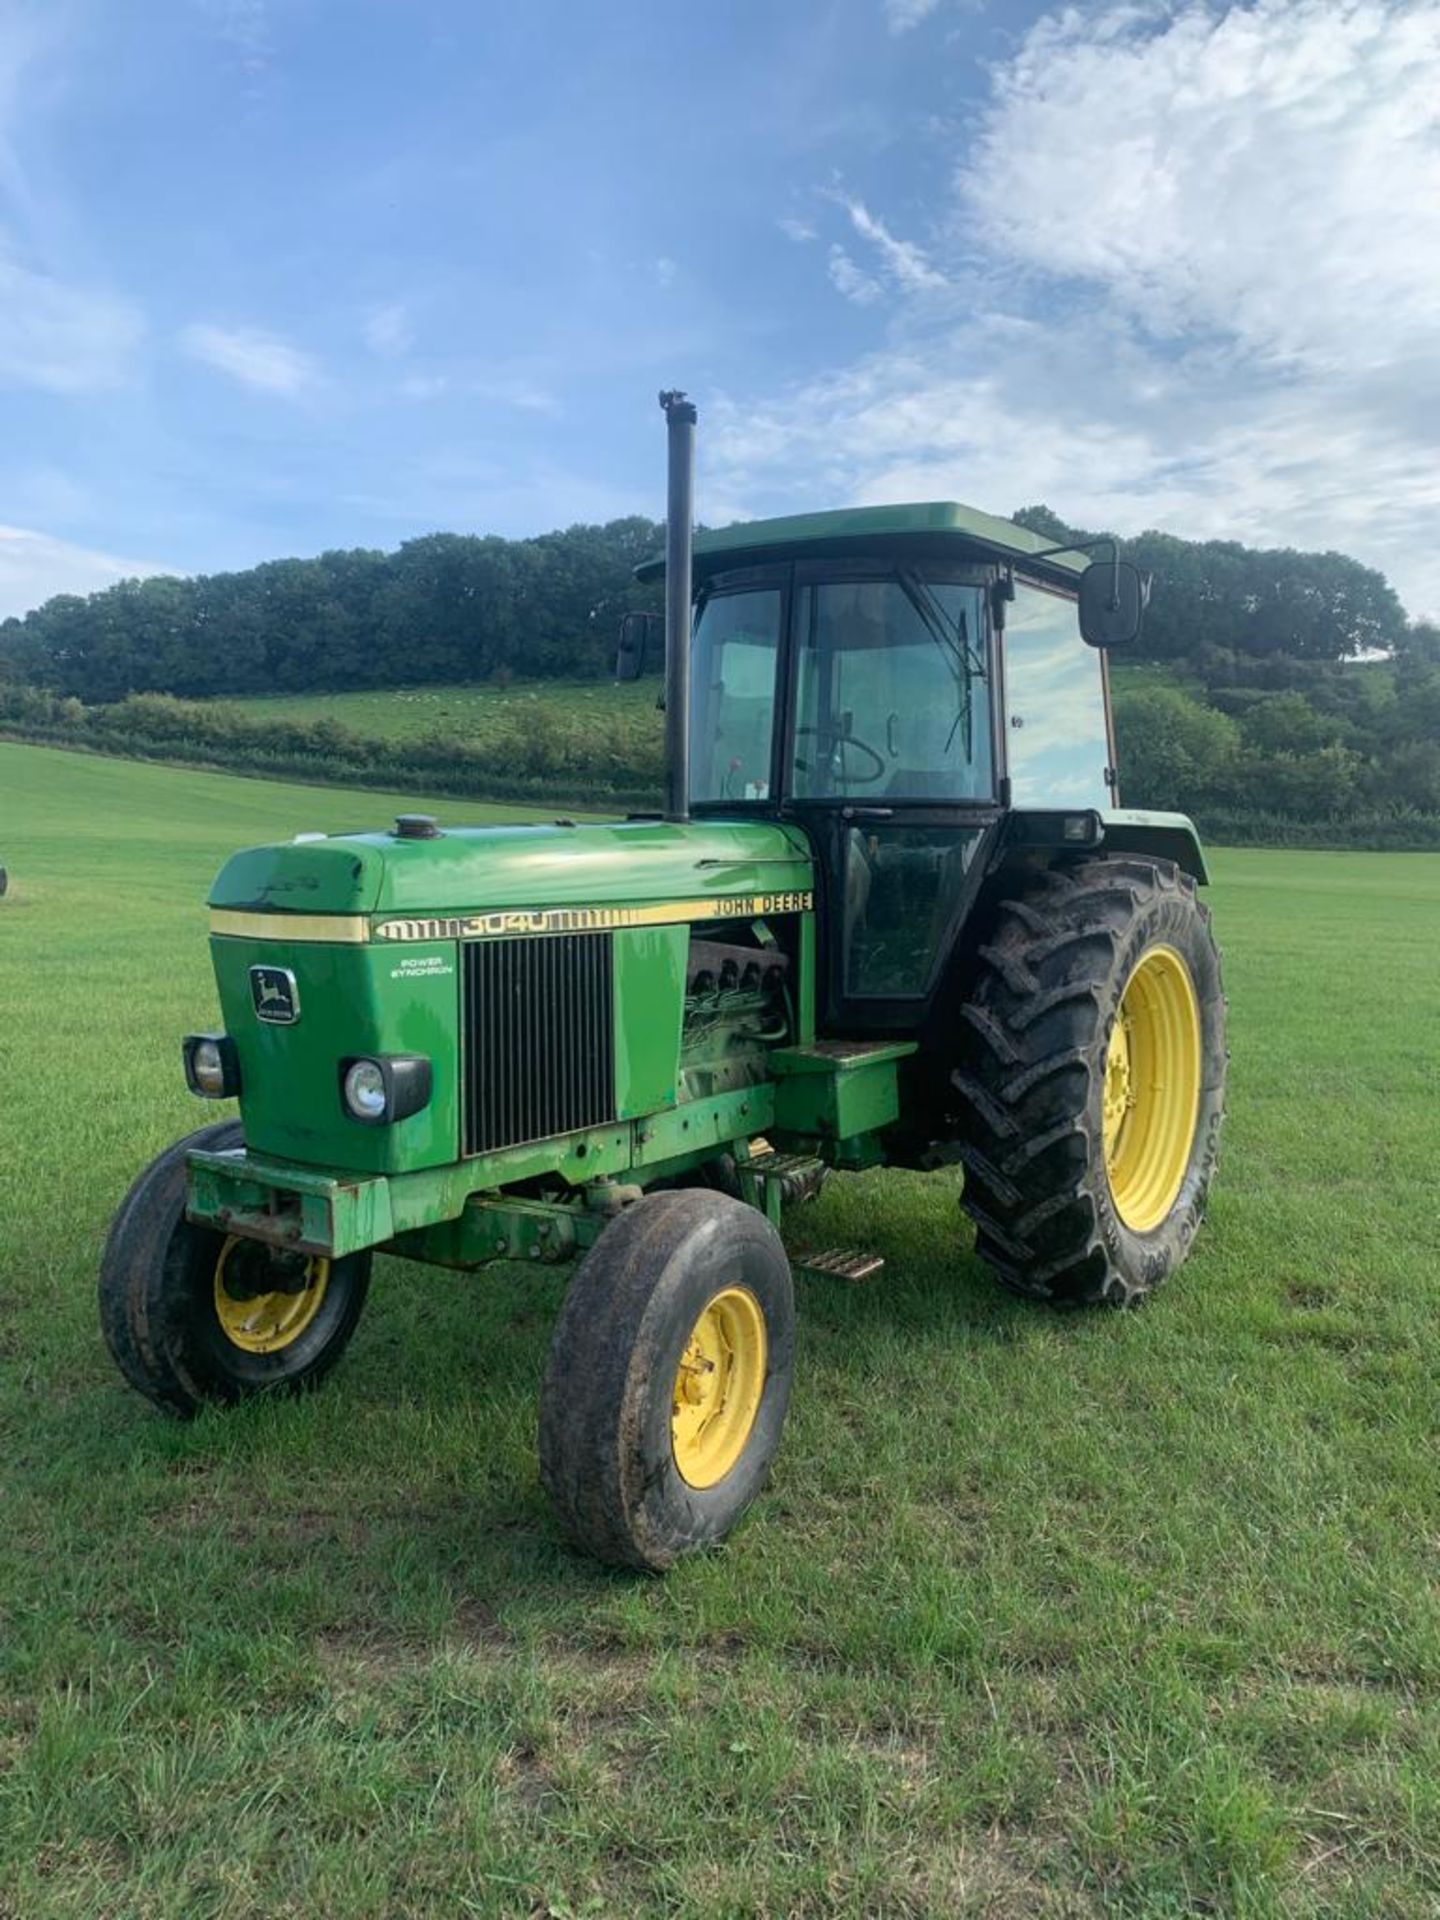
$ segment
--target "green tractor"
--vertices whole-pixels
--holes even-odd
[[[1131,565],[1052,545],[1015,524],[955,505],[893,506],[770,519],[691,539],[694,407],[670,393],[667,554],[640,571],[665,580],[667,808],[612,824],[464,828],[406,815],[389,831],[300,838],[234,855],[210,893],[212,951],[225,1030],[184,1041],[189,1087],[241,1112],[180,1141],[141,1174],[111,1225],[99,1283],[103,1332],[132,1385],[174,1414],[321,1380],[355,1331],[376,1250],[444,1268],[579,1259],[554,1331],[539,1404],[541,1476],[571,1537],[603,1560],[655,1569],[727,1535],[770,1471],[791,1395],[796,1321],[781,1213],[833,1171],[959,1164],[978,1253],[1004,1285],[1045,1302],[1128,1305],[1152,1291],[1189,1253],[1216,1164],[1226,1065],[1220,962],[1196,887],[1207,879],[1198,837],[1185,817],[1119,808],[1105,650],[1137,635],[1146,587]],[[621,675],[641,671],[649,618],[632,614],[622,630]],[[805,1266],[857,1279],[882,1263],[840,1248]]]

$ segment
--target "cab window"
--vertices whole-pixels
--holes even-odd
[[[796,799],[850,798],[930,800],[942,803],[992,797],[991,723],[980,588],[932,580],[911,573],[882,578],[826,582],[801,588],[797,596],[797,691],[791,791]]]
[[[1008,756],[1014,806],[1035,808],[1104,807],[1111,803],[1106,773],[1110,758],[1103,665],[1100,653],[1081,640],[1075,599],[1022,581],[1007,612],[1004,640]]]
[[[778,587],[716,594],[706,599],[699,609],[693,639],[691,677],[691,793],[695,802],[769,799],[782,599]]]

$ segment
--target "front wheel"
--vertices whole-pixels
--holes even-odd
[[[541,1396],[539,1448],[542,1479],[567,1529],[576,1542],[603,1561],[661,1571],[682,1556],[728,1535],[763,1484],[784,1428],[793,1372],[795,1325],[789,1262],[774,1228],[754,1208],[715,1192],[692,1190],[647,1194],[608,1226],[572,1278],[553,1338]]]
[[[977,1250],[1006,1285],[1030,1296],[1065,1303],[1131,1304],[1155,1288],[1184,1260],[1203,1216],[1217,1157],[1226,1075],[1225,1008],[1218,951],[1192,879],[1168,861],[1113,856],[1050,871],[997,909],[995,932],[977,955],[955,1086],[960,1096],[964,1203],[977,1228]]]
[[[185,1217],[186,1159],[190,1150],[222,1151],[244,1144],[240,1125],[226,1121],[200,1130],[169,1147],[139,1176],[113,1220],[101,1261],[99,1292],[101,1328],[112,1355],[130,1384],[157,1405],[181,1416],[191,1416],[206,1402],[230,1403],[268,1389],[300,1390],[317,1384],[341,1356],[358,1320],[368,1286],[370,1259],[368,1252],[337,1260],[277,1252],[259,1243],[194,1224]]]

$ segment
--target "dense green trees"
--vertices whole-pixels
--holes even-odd
[[[1381,573],[1339,553],[1250,548],[1234,541],[1190,541],[1157,532],[1146,532],[1124,544],[1125,554],[1155,579],[1142,650],[1147,659],[1182,662],[1202,672],[1209,658],[1237,654],[1260,660],[1277,656],[1299,661],[1335,661],[1377,650],[1389,651],[1405,646],[1410,635],[1436,630],[1410,628],[1398,597]],[[1023,508],[1014,518],[1057,543],[1098,537],[1067,526],[1046,507]]]
[[[635,586],[632,567],[662,543],[662,529],[639,516],[602,526],[578,526],[525,541],[438,533],[406,542],[393,554],[358,549],[266,563],[242,573],[126,581],[86,599],[61,595],[28,616],[0,623],[0,676],[99,703],[150,690],[191,697],[260,692],[470,682],[506,675],[529,677],[597,676],[610,668],[620,614],[630,606],[657,606],[655,591]]]

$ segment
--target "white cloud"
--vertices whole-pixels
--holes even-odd
[[[145,326],[136,308],[112,293],[74,287],[0,257],[0,380],[74,394],[121,385],[127,378]]]
[[[479,398],[515,408],[520,411],[556,417],[562,412],[561,404],[555,393],[539,382],[521,374],[502,375],[468,382],[467,390]]]
[[[1432,349],[1440,319],[1440,6],[1429,0],[1272,0],[1220,11],[1191,1],[1156,29],[1129,7],[1086,18],[1072,9],[1041,22],[997,82],[995,110],[960,179],[964,218],[977,218],[994,252],[1030,266],[1092,282],[1158,333],[1216,329],[1250,352],[1286,364],[1341,371],[1390,363],[1398,353]]]
[[[381,357],[400,357],[409,351],[414,342],[414,332],[407,306],[402,302],[395,302],[373,308],[366,317],[363,330],[366,344],[372,352]]]
[[[856,232],[873,244],[890,274],[904,292],[915,293],[935,290],[948,285],[946,277],[932,266],[920,248],[913,243],[897,238],[879,218],[871,214],[861,200],[841,198]]]
[[[777,219],[777,225],[783,234],[797,244],[812,242],[818,237],[816,228],[810,223],[792,216],[784,216]]]
[[[895,295],[883,337],[862,360],[753,406],[724,409],[709,453],[720,494],[746,511],[843,501],[955,496],[1001,512],[1041,498],[1074,521],[1345,550],[1386,569],[1415,613],[1440,614],[1440,560],[1433,537],[1440,488],[1440,0],[1258,0],[1247,6],[1142,0],[1100,8],[1067,7],[1042,19],[994,75],[991,100],[955,169],[955,191],[933,257],[899,239],[856,198],[841,199]],[[843,293],[858,275],[879,295],[879,281],[835,247],[829,269]]]
[[[448,390],[450,383],[444,375],[434,375],[412,374],[405,377],[400,384],[400,392],[405,398],[422,401],[438,398]]]
[[[211,23],[219,39],[235,51],[246,71],[258,75],[267,67],[272,56],[272,43],[267,0],[197,0],[199,10]]]
[[[654,269],[657,281],[662,289],[667,289],[673,285],[679,268],[675,260],[667,256],[660,256],[654,263]]]
[[[195,324],[184,329],[179,340],[187,353],[255,391],[293,397],[316,384],[317,370],[310,356],[274,335],[256,329],[242,328],[231,329],[209,324]]]
[[[119,579],[147,576],[166,570],[149,563],[121,559],[104,552],[88,549],[37,531],[0,525],[0,618],[23,614],[59,593],[85,594],[107,587]]]
[[[560,401],[550,389],[523,375],[501,374],[481,378],[455,377],[442,373],[412,373],[401,381],[399,391],[406,399],[428,401],[447,395],[457,398],[472,398],[514,408],[520,411],[556,417],[562,412]]]
[[[840,245],[832,244],[829,250],[827,269],[831,282],[845,298],[859,305],[873,304],[883,297],[883,288],[880,282],[862,269]]]
[[[57,254],[57,239],[70,225],[66,211],[35,190],[17,149],[17,128],[54,96],[46,67],[70,45],[66,37],[77,29],[69,8],[54,3],[29,5],[0,2],[0,202],[8,224],[0,232],[0,383],[31,386],[72,395],[122,385],[131,377],[135,352],[145,328],[137,307],[111,290],[69,273]]]
[[[895,36],[911,30],[934,12],[940,0],[883,0],[883,10],[890,32]]]

